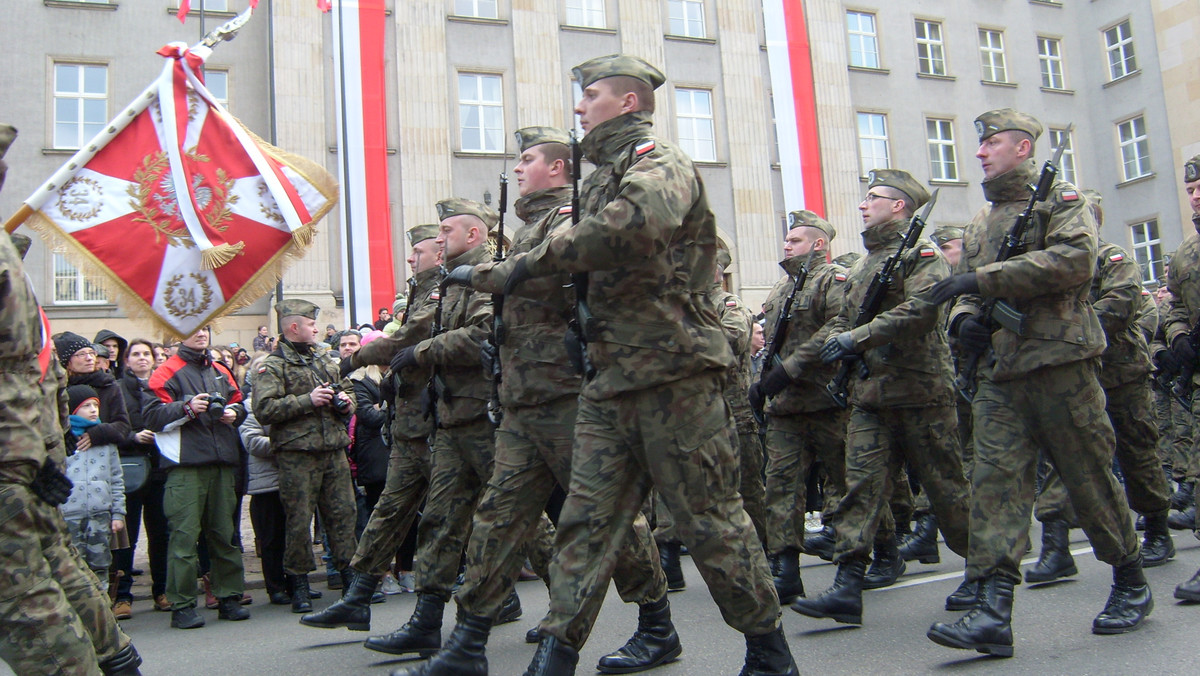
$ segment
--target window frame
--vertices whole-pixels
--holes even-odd
[[[103,277],[96,275],[86,275],[65,256],[65,247],[56,247],[50,251],[50,265],[49,272],[52,280],[50,285],[53,305],[58,306],[90,306],[110,304],[102,283]],[[72,284],[76,298],[72,299],[64,299],[59,297],[60,282],[68,281]],[[99,297],[88,298],[89,282]],[[74,274],[67,276],[59,273],[68,267]]]
[[[453,0],[452,10],[451,15],[454,16],[475,19],[496,20],[500,19],[501,0]],[[495,15],[482,15],[479,10],[479,4],[482,2],[489,3],[494,3],[495,9]],[[460,11],[460,3],[470,3],[471,7],[470,13],[464,13]]]
[[[710,39],[710,33],[708,25],[707,8],[705,0],[668,0],[666,23],[667,35],[674,37],[696,39]],[[694,17],[688,17],[688,7],[699,10],[699,34],[691,34],[689,26],[698,20]],[[673,24],[676,20],[671,11],[677,7],[683,10],[681,17],[683,32],[675,31]]]
[[[673,95],[676,135],[678,145],[694,162],[703,163],[715,163],[720,161],[718,154],[716,108],[716,97],[713,88],[701,86],[687,86],[675,85]],[[686,119],[707,121],[710,133],[711,157],[702,157],[691,151],[691,147],[695,147],[697,143],[704,140],[697,137],[684,137],[682,122]],[[702,114],[690,113],[684,116],[680,103],[680,93],[689,93],[694,104],[696,94],[703,94],[707,96],[709,112],[707,116]]]
[[[960,181],[957,165],[957,142],[954,131],[954,118],[946,118],[925,116],[924,120],[926,129],[925,133],[930,172],[930,182],[940,182],[951,183]],[[940,131],[943,127],[949,131],[949,139],[943,137],[933,138],[930,133],[930,123],[937,123],[937,127]],[[934,169],[939,166],[948,166],[953,172],[953,176],[945,176]],[[939,148],[944,150],[938,153],[940,157],[935,160],[934,151]],[[948,162],[945,156],[944,149],[949,148],[950,156]]]
[[[1144,112],[1124,119],[1115,124],[1117,135],[1118,148],[1121,159],[1123,182],[1127,182],[1145,178],[1153,174],[1150,155],[1149,139]],[[1136,155],[1133,159],[1141,173],[1134,175],[1129,175],[1130,159],[1125,151],[1130,147],[1143,150],[1143,154]],[[1131,136],[1128,140],[1124,140],[1122,129],[1128,124]],[[1137,127],[1140,123],[1141,129],[1141,135],[1137,136]]]
[[[865,110],[857,110],[856,115],[856,132],[859,148],[860,178],[865,178],[872,169],[891,168],[890,159],[891,154],[888,116],[885,112]],[[884,158],[883,164],[872,161],[868,167],[867,157],[864,151],[864,145],[869,142],[874,143],[882,143]],[[882,136],[874,135],[863,136],[862,124],[864,117],[881,120],[883,129]],[[876,157],[874,152],[871,157]]]
[[[914,22],[914,30],[917,58],[917,73],[923,75],[937,77],[949,77],[949,71],[946,56],[945,34],[942,22],[937,20],[916,18]],[[922,25],[936,27],[938,35],[936,39],[928,37],[928,30],[923,38],[920,29]],[[928,62],[931,67],[940,62],[942,73],[924,69],[923,62]],[[921,55],[922,47],[926,48],[929,53],[925,56]],[[941,53],[936,58],[932,52],[935,50]]]
[[[984,83],[1010,84],[1007,76],[1007,69],[1006,48],[1004,42],[1004,30],[991,28],[978,27],[977,31],[981,70],[981,78]],[[997,47],[991,44],[990,36],[996,36],[999,40],[999,46]],[[995,77],[997,69],[996,61],[998,56],[999,62],[999,78]],[[988,45],[984,43],[985,34],[989,36]],[[987,77],[990,68],[992,77]]]
[[[604,29],[608,28],[607,0],[564,0],[563,7],[563,25],[575,28]],[[572,10],[579,12],[585,18],[599,11],[600,22],[598,25],[584,22],[572,22],[571,17]],[[576,3],[581,6],[576,10],[569,5]]]
[[[878,18],[876,13],[863,10],[847,9],[845,11],[848,50],[847,61],[849,67],[871,70],[882,70],[883,68],[879,37]],[[862,55],[873,54],[875,63],[872,65],[854,62],[855,48],[855,36],[860,36],[864,39]],[[852,16],[865,17],[870,17],[871,23],[871,32],[856,30],[851,27],[850,22]],[[869,38],[873,52],[865,51],[865,38]]]
[[[458,143],[460,152],[471,154],[500,155],[506,153],[505,122],[505,105],[504,78],[502,73],[465,69],[455,73],[458,122]],[[498,82],[499,102],[495,103],[480,99],[463,101],[462,95],[462,77],[477,78],[476,92],[482,96],[482,79],[487,78],[495,78]],[[466,144],[465,131],[468,128],[463,125],[463,106],[474,106],[479,109],[479,120],[480,148],[468,148]],[[500,123],[496,129],[499,146],[495,150],[487,148],[487,133],[489,129],[484,122],[484,110],[490,108],[499,109]]]
[[[1108,69],[1110,77],[1110,82],[1116,81],[1134,74],[1140,71],[1137,61],[1131,24],[1131,19],[1127,17],[1101,30],[1101,34],[1108,60]],[[1122,73],[1118,74],[1115,70],[1117,64],[1113,60],[1114,55],[1119,50],[1121,54],[1120,61]],[[1118,41],[1114,44],[1109,41],[1109,31],[1118,31]],[[1122,26],[1129,32],[1125,38],[1120,38],[1119,33]]]
[[[1067,89],[1065,71],[1065,63],[1063,55],[1063,42],[1061,38],[1043,35],[1037,35],[1036,40],[1041,77],[1042,87],[1050,90],[1062,91]],[[1043,44],[1053,44],[1057,49],[1057,54],[1049,54],[1043,51]],[[1057,69],[1057,77],[1059,81],[1057,86],[1047,82],[1047,75],[1053,81],[1055,73],[1053,72],[1055,65]]]
[[[51,61],[50,96],[50,117],[49,132],[52,149],[78,150],[94,137],[111,121],[112,115],[109,93],[111,84],[108,63],[95,61],[63,59]],[[104,75],[104,93],[100,94],[86,91],[85,68],[100,68]],[[72,67],[77,69],[78,90],[74,91],[59,90],[58,76],[60,67]],[[59,100],[76,100],[75,112],[77,116],[74,123],[59,122]],[[77,143],[62,143],[59,137],[59,124],[73,124],[78,139]],[[100,120],[87,121],[86,101],[102,101],[104,110]],[[89,126],[93,129],[92,134],[87,131]]]
[[[1073,131],[1068,134],[1066,128],[1049,128],[1047,138],[1051,149],[1058,148],[1063,134],[1067,134],[1067,144],[1064,149],[1059,168],[1060,176],[1063,180],[1076,186],[1080,185],[1078,178],[1078,166],[1073,145]]]
[[[1139,269],[1143,285],[1157,284],[1160,280],[1165,278],[1165,260],[1161,235],[1161,228],[1158,216],[1153,216],[1129,224],[1131,248],[1130,250]],[[1142,234],[1144,241],[1138,243],[1138,231],[1141,226],[1143,230]],[[1149,237],[1149,231],[1152,226],[1156,237]],[[1158,258],[1153,257],[1157,253]]]

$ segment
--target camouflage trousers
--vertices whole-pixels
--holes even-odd
[[[108,659],[130,642],[112,614],[108,596],[100,590],[98,578],[90,572],[68,540],[66,526],[59,510],[44,503],[30,491],[27,484],[35,474],[33,466],[4,467],[0,481],[0,658],[17,674],[99,674],[98,662]]]
[[[956,409],[958,424],[958,435],[962,450],[962,464],[965,476],[969,484],[974,461],[973,428],[971,413],[971,404],[960,396],[956,396]],[[932,509],[927,492],[922,490],[913,495],[910,489],[909,494],[909,507],[907,511],[913,518],[932,514]],[[897,502],[903,502],[903,498],[898,498],[894,493],[892,502],[893,510],[897,522],[903,522],[902,511],[897,511]],[[905,482],[899,482],[897,488],[910,488],[908,482],[910,478],[905,471]]]
[[[418,591],[435,595],[448,602],[457,577],[462,556],[469,534],[471,519],[484,488],[493,471],[494,457],[494,428],[485,416],[465,424],[437,430],[432,449],[432,467],[429,494],[419,525],[414,571]]]
[[[421,504],[428,492],[431,471],[429,443],[426,438],[414,439],[393,439],[384,487],[358,542],[351,566],[354,570],[368,574],[381,575],[387,572],[417,515]]]
[[[807,495],[807,476],[818,459],[825,470],[824,490],[825,511],[829,516],[823,521],[830,527],[837,529],[833,506],[838,504],[845,492],[845,438],[847,415],[843,409],[829,409],[821,411],[769,417],[766,428],[767,467],[766,475],[767,527],[768,538],[767,551],[776,554],[788,548],[803,549]]]
[[[1156,453],[1157,431],[1152,421],[1150,388],[1148,382],[1140,380],[1106,390],[1106,410],[1115,435],[1115,455],[1124,476],[1124,487],[1129,506],[1138,513],[1146,516],[1165,515],[1170,507],[1170,491]],[[1072,524],[1077,523],[1077,516],[1071,506],[1062,479],[1052,468],[1036,501],[1035,516],[1039,521],[1064,520]]]
[[[1176,481],[1194,480],[1200,477],[1200,461],[1193,448],[1192,424],[1193,420],[1191,406],[1186,407],[1171,395],[1152,387],[1159,438],[1158,454],[1162,465],[1171,470],[1171,478]]]
[[[196,605],[196,581],[199,576],[197,542],[201,536],[205,537],[211,562],[212,592],[219,598],[242,595],[244,588],[244,573],[241,553],[234,543],[235,511],[236,503],[234,468],[226,465],[184,466],[170,469],[164,488],[164,512],[169,525],[166,596],[176,610]]]
[[[352,481],[345,452],[339,449],[323,451],[284,451],[276,453],[279,471],[279,493],[286,512],[284,570],[289,575],[305,574],[316,569],[312,549],[312,521],[314,513],[318,513],[325,532],[334,568],[340,571],[347,567],[355,550],[355,532],[356,506]]]
[[[99,582],[101,590],[107,593],[109,585],[108,575],[113,559],[110,544],[112,533],[112,516],[110,511],[89,515],[76,515],[68,519],[64,517],[71,542],[88,568],[95,574]]]
[[[1173,467],[1174,424],[1172,414],[1172,408],[1173,398],[1168,394],[1162,391],[1157,387],[1152,387],[1152,392],[1156,426],[1158,433],[1157,453],[1163,466],[1167,468]]]
[[[969,486],[962,471],[961,450],[957,435],[957,419],[953,406],[933,406],[871,410],[853,404],[850,411],[846,435],[846,493],[835,509],[839,521],[834,561],[869,560],[880,524],[888,511],[905,463],[917,476],[929,498],[948,546],[961,556],[967,552]],[[909,491],[906,484],[898,490]]]
[[[1036,465],[1040,451],[1057,467],[1064,487],[1098,559],[1115,566],[1133,561],[1140,553],[1126,498],[1110,469],[1115,445],[1112,427],[1105,412],[1105,394],[1097,379],[1097,360],[1087,360],[1039,369],[1023,377],[998,383],[982,377],[973,403],[975,462],[972,478],[970,547],[967,559],[967,579],[974,581],[997,573],[1018,582],[1020,560],[1027,550],[1031,510],[1034,502]]]
[[[468,549],[465,582],[457,594],[459,605],[469,614],[495,617],[511,589],[525,558],[523,547],[548,530],[538,524],[547,522],[543,510],[556,482],[569,486],[572,462],[571,454],[578,403],[577,396],[569,396],[543,405],[507,409],[496,435],[495,467],[475,515]],[[638,514],[633,523],[633,531],[618,559],[613,578],[622,599],[629,603],[648,603],[666,594],[666,582],[659,563],[658,553],[645,518]],[[543,553],[547,562],[554,542],[540,543],[531,549]],[[589,601],[601,605],[603,598]],[[593,616],[599,609],[587,609]]]
[[[551,597],[549,614],[540,629],[578,648],[586,642],[635,520],[652,487],[657,490],[719,608],[726,623],[744,634],[759,635],[773,631],[779,622],[780,610],[769,567],[740,497],[735,433],[731,413],[724,399],[718,373],[705,373],[682,380],[600,401],[580,396],[568,494],[560,516],[557,544],[559,550],[551,565]]]

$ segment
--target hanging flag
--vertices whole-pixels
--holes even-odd
[[[9,232],[26,222],[53,245],[65,247],[67,257],[84,270],[103,276],[106,290],[132,318],[149,318],[165,331],[182,339],[215,319],[252,302],[271,289],[291,260],[302,256],[312,239],[314,226],[337,202],[337,186],[332,176],[315,163],[273,147],[242,126],[205,88],[200,68],[217,40],[229,38],[249,17],[250,9],[192,48],[173,42],[157,52],[167,59],[160,77],[40,188],[5,225]]]

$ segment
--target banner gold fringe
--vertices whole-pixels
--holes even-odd
[[[234,244],[222,243],[202,252],[202,256],[201,269],[208,270],[212,270],[220,267],[230,262],[244,250],[245,246],[244,242],[238,242]]]

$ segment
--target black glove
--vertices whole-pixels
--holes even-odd
[[[751,408],[756,413],[756,417],[760,417],[757,412],[761,412],[765,404],[766,396],[763,391],[763,387],[761,382],[755,382],[750,387],[748,393],[748,397]]]
[[[396,378],[395,374],[389,374],[380,381],[379,391],[380,401],[391,403],[395,401],[397,395]]]
[[[498,350],[491,340],[486,340],[481,344],[480,351],[480,358],[484,373],[490,377],[494,372],[495,367],[498,356]]]
[[[775,397],[794,381],[782,366],[778,365],[769,370],[761,380],[760,382],[762,393],[767,397]]]
[[[850,332],[846,331],[836,335],[828,339],[822,347],[820,351],[820,356],[823,362],[827,364],[842,359],[846,359],[856,355],[854,348],[855,344]]]
[[[410,346],[402,349],[390,360],[390,367],[393,374],[399,374],[403,369],[418,365],[414,354],[416,346]]]
[[[976,315],[966,315],[957,321],[954,332],[960,346],[969,353],[982,353],[990,346],[992,333],[991,327]]]
[[[1179,335],[1172,343],[1169,349],[1160,353],[1160,363],[1163,370],[1169,373],[1178,373],[1185,369],[1194,367],[1196,359],[1196,353],[1190,341],[1186,335]]]
[[[454,285],[471,286],[471,276],[475,267],[467,264],[458,266],[443,278],[442,283],[443,288]]]
[[[526,259],[523,257],[517,259],[512,270],[509,274],[505,282],[503,290],[503,295],[507,296],[512,294],[514,289],[532,277],[527,268]]]
[[[353,359],[354,355],[353,354],[347,357],[342,358],[339,364],[339,376],[343,379],[348,377],[356,368],[353,364]]]
[[[953,275],[936,283],[928,292],[928,299],[932,304],[939,305],[954,297],[964,294],[977,294],[980,290],[978,279],[974,272]]]
[[[67,502],[74,484],[48,457],[39,470],[37,475],[30,485],[30,489],[42,500],[52,506],[56,507]]]

